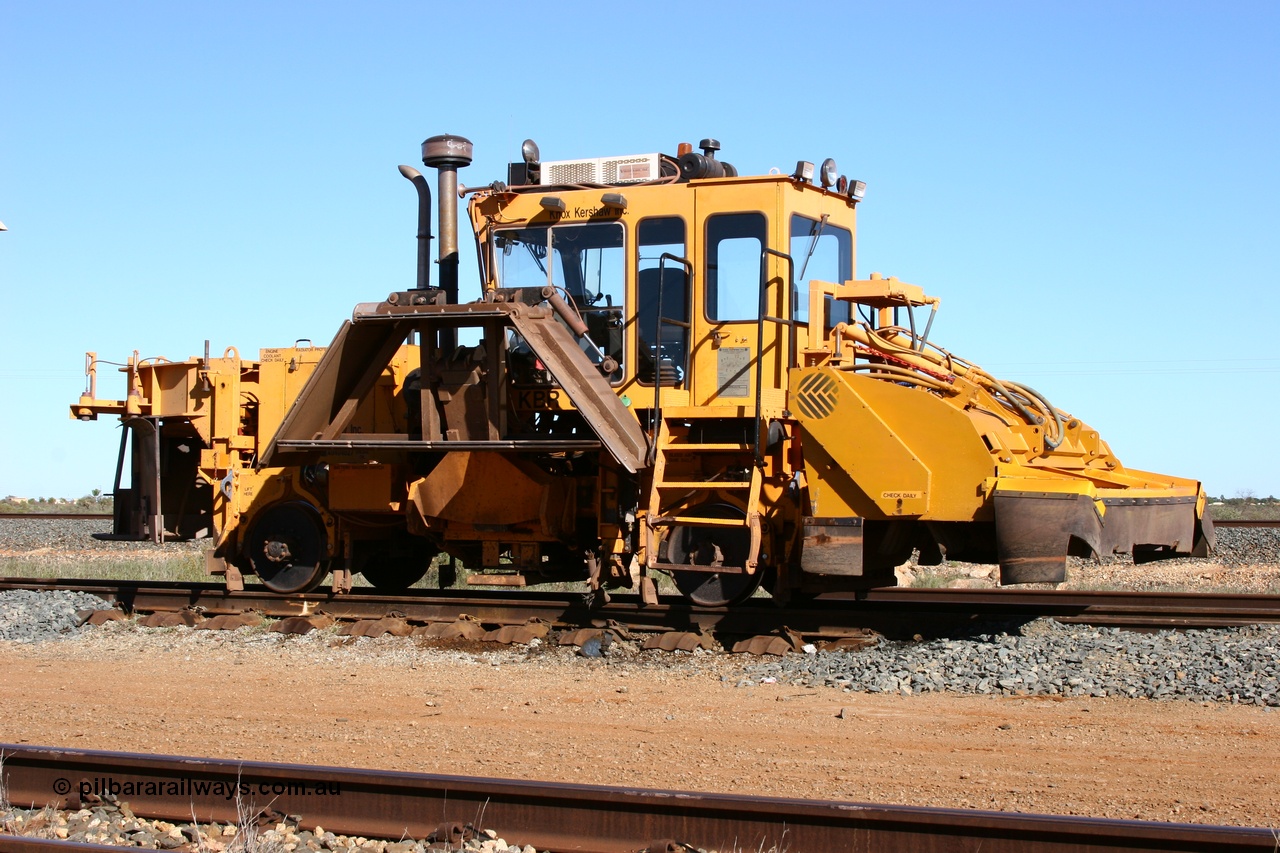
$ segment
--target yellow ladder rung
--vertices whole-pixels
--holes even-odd
[[[681,443],[663,445],[662,450],[669,452],[747,452],[753,450],[750,446],[736,443],[702,444],[681,442]]]
[[[667,489],[704,489],[708,490],[715,489],[745,489],[751,486],[750,481],[668,481],[657,484],[658,488]]]
[[[726,519],[699,517],[677,516],[665,516],[654,520],[654,524],[678,524],[692,526],[743,528],[747,526],[746,519]]]

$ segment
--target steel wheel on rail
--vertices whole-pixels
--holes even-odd
[[[702,527],[687,525],[674,525],[666,538],[667,560],[671,564],[709,566],[717,565],[743,567],[750,552],[750,531],[745,527]],[[672,571],[673,579],[680,592],[693,604],[708,607],[722,607],[749,599],[760,585],[765,569],[761,566],[754,572]],[[683,514],[698,517],[726,519],[745,519],[743,510],[728,504],[709,504],[691,510]]]
[[[265,586],[274,592],[286,594],[306,592],[315,589],[328,573],[327,537],[318,514],[304,502],[278,504],[265,511],[254,523],[246,544],[246,551],[251,567]]]
[[[356,553],[356,565],[363,576],[378,592],[399,593],[414,585],[426,575],[437,552],[429,543],[416,537],[404,536],[391,540],[361,543]]]

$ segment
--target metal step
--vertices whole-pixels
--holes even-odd
[[[748,526],[747,519],[730,519],[689,516],[657,516],[650,521],[653,526],[665,526],[678,524],[688,526],[735,528],[744,528]]]
[[[678,564],[658,562],[650,565],[649,568],[666,571],[698,572],[720,574],[744,574],[744,569],[739,566],[711,566],[695,564]]]
[[[487,586],[503,586],[522,587],[527,585],[527,581],[524,575],[512,574],[483,574],[477,573],[468,576],[466,583],[470,585]]]
[[[708,490],[719,489],[746,489],[751,487],[751,481],[666,481],[655,485],[660,489]]]

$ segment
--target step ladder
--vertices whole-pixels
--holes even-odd
[[[753,446],[748,442],[712,443],[691,440],[691,430],[684,417],[662,417],[655,437],[653,472],[648,504],[648,529],[647,568],[666,570],[703,571],[725,574],[754,573],[757,569],[762,533],[759,505],[763,479],[760,467],[743,459],[755,456]],[[675,526],[747,530],[750,545],[745,566],[666,563],[658,557],[662,531]],[[695,514],[698,507],[713,504],[717,493],[738,498],[747,505],[742,518],[718,518]],[[750,471],[748,478],[727,479],[722,476],[726,470],[748,467]],[[678,503],[689,508],[667,515],[662,509]],[[701,465],[692,466],[688,463],[695,458]],[[690,467],[700,469],[691,473]]]

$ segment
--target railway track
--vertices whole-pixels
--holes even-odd
[[[46,519],[66,521],[80,521],[111,520],[111,512],[0,512],[0,519],[22,519],[35,520]],[[1245,520],[1212,521],[1215,528],[1280,528],[1280,519],[1253,519]]]
[[[59,520],[104,520],[108,521],[112,520],[112,515],[103,513],[44,512],[38,513],[0,512],[0,519],[38,520],[42,519]]]
[[[1270,519],[1266,520],[1234,520],[1214,521],[1215,527],[1232,528],[1276,528],[1280,527],[1280,519]]]
[[[343,596],[321,593],[282,596],[257,585],[232,593],[219,584],[135,581],[0,578],[0,589],[83,591],[102,597],[107,605],[135,614],[197,612],[205,616],[257,613],[272,618],[327,616],[340,620],[375,620],[391,615],[419,624],[453,622],[465,617],[495,628],[524,625],[535,619],[557,629],[615,626],[644,634],[678,632],[715,636],[722,640],[794,632],[811,641],[864,637],[872,631],[894,638],[952,634],[996,622],[1051,617],[1063,622],[1144,630],[1225,627],[1280,622],[1280,597],[1248,594],[1166,593],[891,588],[875,590],[857,598],[824,597],[779,607],[767,598],[731,608],[695,608],[677,596],[663,597],[657,605],[644,605],[637,596],[617,596],[605,604],[590,606],[582,594],[527,592],[516,595],[455,590],[417,590],[391,597],[361,587]]]
[[[864,594],[828,595],[780,606],[767,598],[730,609],[693,607],[681,597],[663,597],[657,606],[644,606],[636,596],[616,594],[608,604],[591,607],[582,594],[470,589],[422,590],[391,596],[364,587],[339,597],[327,592],[282,596],[257,585],[232,594],[222,584],[76,580],[40,580],[0,577],[0,589],[67,589],[94,593],[122,610],[140,614],[194,612],[209,616],[257,613],[272,619],[323,614],[338,620],[375,620],[392,614],[419,625],[455,621],[465,616],[496,630],[537,619],[558,629],[615,625],[644,634],[671,632],[715,636],[728,648],[733,640],[757,636],[782,636],[789,630],[811,642],[865,636],[869,631],[900,639],[950,635],[994,622],[1028,620],[1047,615],[1064,622],[1144,630],[1224,627],[1280,622],[1280,596],[1198,593],[1151,593],[1012,589],[955,589],[883,588]],[[99,521],[105,516],[64,514],[20,515],[25,520],[64,519]],[[1224,522],[1241,527],[1270,527],[1280,522]]]
[[[48,519],[71,520],[110,520],[113,516],[108,513],[82,513],[66,512],[36,513],[0,512],[0,519],[26,519],[31,520]],[[1280,519],[1267,519],[1265,520],[1214,520],[1215,527],[1236,528],[1275,528],[1280,527]]]
[[[114,783],[135,816],[178,822],[239,822],[236,800],[222,792],[238,788],[257,800],[253,806],[296,817],[300,826],[320,826],[339,834],[391,839],[459,836],[466,825],[492,830],[509,842],[548,851],[678,853],[692,849],[828,852],[870,849],[882,853],[959,850],[1104,853],[1108,851],[1274,851],[1276,842],[1271,830],[785,799],[536,782],[49,748],[0,744],[10,802],[75,809],[91,804],[94,791],[109,791]],[[47,853],[68,849],[67,842],[0,834],[0,853]],[[114,850],[101,845],[75,845],[75,849]]]

